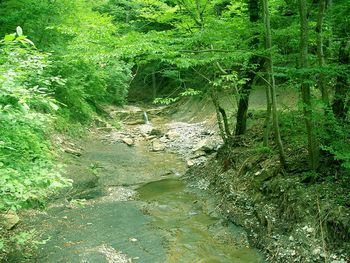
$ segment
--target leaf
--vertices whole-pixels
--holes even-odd
[[[15,34],[8,34],[10,35],[5,35],[4,40],[6,42],[13,42],[11,41],[15,40],[16,36]]]
[[[26,38],[21,41],[26,42],[33,46],[35,46],[35,45],[32,41],[27,38]]]
[[[20,41],[26,39],[26,36],[25,36],[21,35],[23,36],[19,36],[15,39],[18,41]]]
[[[16,31],[18,36],[23,36],[23,31],[21,27],[19,26],[17,26]]]
[[[59,108],[59,106],[53,102],[51,101],[50,100],[49,104],[51,108],[55,111],[57,111]]]

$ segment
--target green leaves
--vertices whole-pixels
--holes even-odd
[[[19,37],[23,36],[23,31],[21,27],[19,26],[17,26],[16,31],[16,32],[18,36]]]
[[[0,43],[3,42],[6,44],[14,43],[19,42],[25,45],[29,45],[28,44],[33,47],[35,47],[35,44],[29,39],[25,36],[23,35],[23,31],[21,27],[19,26],[17,26],[16,31],[16,33],[10,34],[5,35],[4,39],[1,41],[0,42]]]
[[[16,34],[12,34],[8,35],[5,35],[4,40],[6,42],[11,42],[15,40],[16,38]]]
[[[17,33],[5,36],[4,40],[0,47],[1,56],[0,63],[0,117],[2,121],[0,133],[0,211],[10,209],[15,210],[24,207],[29,207],[36,203],[40,203],[53,191],[60,187],[68,186],[69,182],[61,177],[58,169],[51,159],[51,150],[46,138],[46,130],[51,118],[49,113],[58,109],[56,101],[48,95],[48,89],[59,82],[60,87],[66,83],[60,77],[48,76],[45,70],[49,66],[48,54],[43,53],[26,47],[21,41],[27,41],[20,27],[17,27]]]

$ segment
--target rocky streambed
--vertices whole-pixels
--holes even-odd
[[[29,258],[27,262],[89,262],[93,263],[156,262],[226,262],[246,263],[264,262],[262,256],[249,245],[245,231],[220,217],[215,206],[215,201],[200,190],[200,181],[196,187],[189,186],[182,178],[188,167],[205,162],[217,149],[221,142],[215,131],[203,123],[170,122],[159,117],[151,119],[151,124],[144,124],[133,121],[124,121],[123,129],[117,130],[107,124],[91,130],[89,136],[81,144],[81,150],[68,151],[67,166],[67,176],[74,180],[74,186],[62,193],[60,197],[52,201],[47,209],[40,212],[28,211],[22,223],[29,228],[35,227],[44,242],[40,246],[35,255]],[[22,262],[17,258],[12,258],[13,262]],[[125,119],[130,116],[123,112]]]

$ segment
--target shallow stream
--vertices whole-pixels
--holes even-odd
[[[26,224],[36,227],[42,234],[42,238],[48,241],[40,247],[36,256],[30,262],[61,263],[105,263],[142,262],[146,263],[167,262],[171,263],[184,262],[222,262],[247,263],[264,262],[257,251],[249,247],[244,231],[219,217],[215,212],[214,201],[195,189],[188,186],[181,178],[185,171],[185,163],[174,154],[150,152],[142,143],[132,147],[120,143],[112,144],[94,138],[86,142],[84,155],[69,162],[69,174],[75,181],[74,188],[64,193],[63,197],[54,202],[46,212],[32,217]]]

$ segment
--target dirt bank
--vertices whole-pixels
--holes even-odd
[[[350,212],[349,205],[340,198],[349,194],[349,186],[347,181],[340,179],[316,181],[310,179],[308,173],[299,168],[286,171],[281,170],[277,155],[265,152],[253,145],[246,143],[240,146],[233,147],[228,150],[221,149],[218,154],[210,159],[203,165],[191,168],[188,174],[189,181],[216,196],[218,208],[228,221],[243,227],[247,232],[252,245],[257,247],[264,251],[270,262],[329,262],[334,263],[349,262],[350,256]],[[296,153],[289,153],[295,158],[303,158]]]

